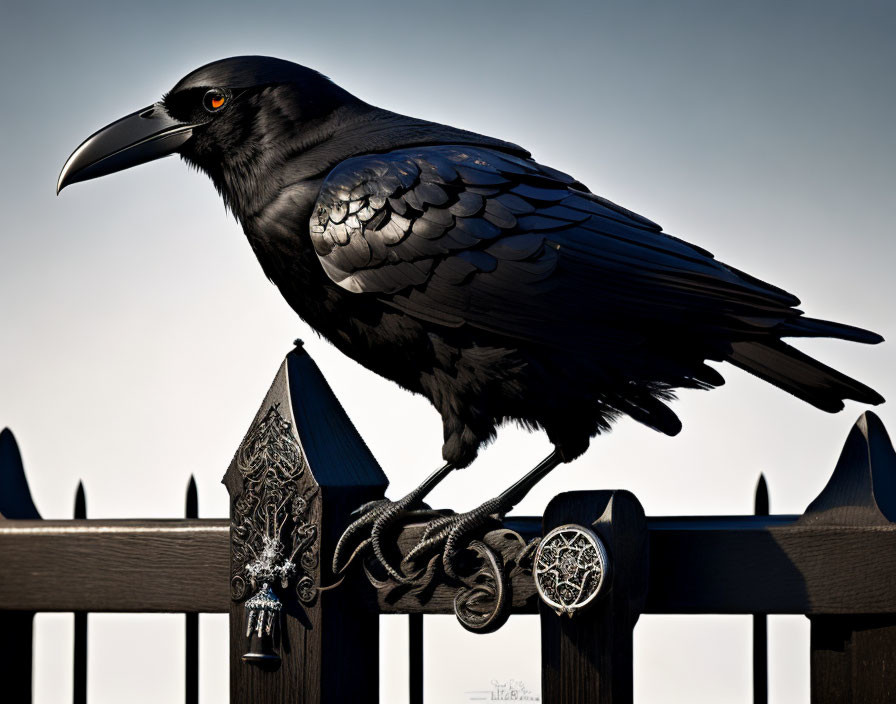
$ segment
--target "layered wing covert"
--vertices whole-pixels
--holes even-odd
[[[343,288],[364,295],[374,295],[413,316],[440,325],[456,327],[467,325],[537,344],[563,346],[574,344],[582,351],[636,346],[663,329],[711,340],[748,339],[799,315],[796,297],[716,261],[709,252],[663,233],[657,224],[593,194],[568,175],[526,159],[486,148],[438,145],[354,158],[341,163],[325,180],[310,226],[313,245],[328,276]]]

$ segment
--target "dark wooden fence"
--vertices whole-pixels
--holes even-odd
[[[85,702],[87,612],[180,612],[186,614],[186,702],[198,700],[197,613],[231,614],[231,702],[375,702],[378,689],[378,619],[381,614],[410,614],[410,701],[423,701],[423,614],[453,613],[459,585],[435,573],[422,585],[398,585],[355,569],[339,584],[328,568],[333,547],[353,508],[384,493],[387,481],[309,356],[299,347],[288,355],[224,479],[231,496],[231,519],[199,519],[191,478],[185,520],[87,520],[83,488],[79,486],[74,520],[41,520],[30,495],[14,438],[7,429],[0,436],[0,638],[3,701],[30,702],[32,623],[34,612],[75,612],[74,702]],[[541,614],[542,701],[556,704],[632,701],[632,631],[641,613],[754,615],[754,702],[767,701],[766,614],[805,614],[811,621],[811,702],[896,702],[896,454],[878,417],[866,412],[852,428],[827,486],[802,515],[768,515],[768,494],[763,480],[757,489],[755,516],[646,518],[636,497],[625,491],[568,492],[555,497],[542,517],[510,517],[490,536],[523,544],[566,522],[590,527],[605,542],[611,565],[607,594],[573,617],[560,617],[539,601],[531,574],[520,568],[509,569],[508,598],[512,613]],[[247,560],[258,551],[251,528],[259,517],[275,516],[286,505],[295,565],[287,589],[277,589],[283,606],[273,636],[246,638],[246,601],[258,585],[248,584]],[[404,525],[394,542],[398,557],[416,542],[424,525]]]

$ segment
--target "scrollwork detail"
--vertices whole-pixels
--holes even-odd
[[[297,598],[305,605],[313,602],[317,593],[316,570],[319,560],[318,529],[313,516],[318,490],[310,476],[304,454],[290,423],[280,412],[279,404],[274,404],[254,423],[237,452],[236,466],[243,480],[242,492],[234,498],[232,522],[232,566],[231,595],[237,601],[247,598],[250,589],[257,590],[263,586],[277,584],[285,590],[294,580]]]
[[[448,575],[442,567],[441,554],[436,554],[416,573],[407,575],[407,581],[397,582],[388,576],[370,555],[364,562],[364,571],[372,585],[383,593],[386,600],[391,601],[412,596],[422,604],[428,601],[437,585],[456,585],[453,602],[455,616],[463,627],[472,632],[489,633],[502,627],[510,615],[513,599],[512,580],[520,573],[531,574],[532,558],[538,539],[528,543],[515,531],[505,528],[486,531],[468,542],[465,555],[458,564],[458,573],[453,577]]]

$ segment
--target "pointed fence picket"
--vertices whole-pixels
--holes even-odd
[[[767,704],[768,698],[768,650],[767,617],[766,613],[757,613],[752,616],[753,626],[753,659],[752,663],[753,673],[753,698],[754,704]],[[754,516],[768,516],[770,505],[768,488],[764,475],[761,474],[756,488],[754,500]]]
[[[88,666],[87,662],[88,638],[88,613],[83,611],[75,611],[74,616],[73,691],[73,704],[87,704],[87,686]],[[83,482],[79,481],[76,493],[73,519],[82,520],[87,519],[86,498]]]

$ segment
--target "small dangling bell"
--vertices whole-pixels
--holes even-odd
[[[265,668],[274,668],[280,664],[281,658],[275,649],[272,636],[265,634],[259,637],[253,632],[250,641],[249,651],[242,655],[242,660],[248,662],[254,663]]]
[[[247,626],[246,635],[250,640],[250,650],[242,656],[242,660],[270,666],[279,664],[281,660],[275,649],[276,626],[279,619],[282,604],[268,583],[264,583],[261,589],[244,604],[247,614]]]

